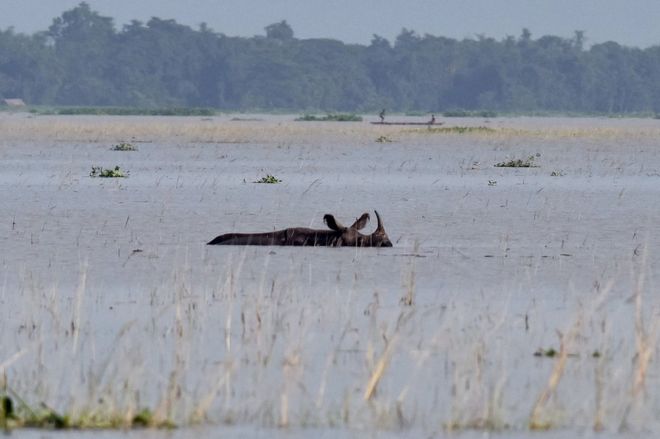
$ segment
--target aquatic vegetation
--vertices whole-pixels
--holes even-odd
[[[498,131],[494,129],[489,127],[479,126],[471,127],[473,126],[462,126],[440,127],[433,127],[429,126],[428,130],[424,130],[430,133],[445,134],[474,134],[493,133]]]
[[[272,175],[268,174],[267,175],[258,180],[254,181],[253,182],[253,183],[266,184],[275,184],[280,183],[283,181]]]
[[[230,121],[235,122],[261,122],[265,120],[261,118],[251,117],[232,117],[230,120]]]
[[[130,143],[126,142],[121,142],[113,146],[112,150],[115,151],[137,151],[137,147],[134,145]]]
[[[413,306],[414,302],[416,287],[416,265],[415,257],[411,257],[409,261],[409,265],[408,269],[407,278],[405,282],[405,293],[400,300],[400,303],[405,306]],[[419,256],[419,241],[416,241],[413,247],[411,255],[414,256]]]
[[[561,170],[553,170],[550,175],[554,177],[560,177],[565,175],[565,172]]]
[[[553,347],[546,349],[540,348],[536,351],[534,352],[534,356],[539,357],[545,357],[554,358],[558,353]]]
[[[534,365],[524,359],[530,352],[524,352],[527,336],[503,345],[496,341],[503,334],[513,335],[515,326],[508,311],[478,310],[459,304],[455,310],[416,302],[416,260],[411,258],[402,271],[406,279],[400,305],[388,311],[378,304],[378,296],[366,309],[355,312],[342,311],[344,303],[331,298],[323,301],[320,310],[306,302],[290,283],[275,283],[250,297],[234,296],[237,287],[229,281],[208,297],[189,296],[190,281],[176,285],[172,296],[159,293],[145,311],[154,316],[153,327],[123,326],[110,350],[108,364],[97,364],[101,371],[87,370],[81,360],[86,354],[70,357],[74,338],[64,333],[57,334],[53,367],[62,367],[61,361],[75,365],[70,377],[85,375],[70,391],[91,388],[109,393],[87,393],[73,405],[63,404],[53,409],[32,391],[20,396],[5,382],[0,381],[0,428],[93,429],[170,428],[206,422],[291,427],[339,427],[397,431],[433,422],[447,430],[546,430],[563,427],[566,421],[554,410],[553,401],[559,400],[570,409],[584,402],[571,391],[575,370],[590,371],[602,361],[620,371],[643,346],[611,356],[592,355],[577,357],[568,352],[578,350],[593,352],[594,340],[583,337],[589,332],[579,326],[562,337],[560,348],[539,349],[536,354],[555,365],[540,374],[549,384],[530,381],[531,398],[516,396],[515,381],[521,372],[511,370],[507,357],[514,353],[513,364]],[[228,330],[216,345],[222,359],[211,368],[196,370],[195,363],[209,356],[208,344],[221,326]],[[535,390],[540,393],[531,415],[518,418],[511,411],[511,402],[533,401]],[[165,344],[156,350],[157,358],[140,355],[141,348],[157,334],[168,334]],[[451,390],[439,390],[435,400],[424,397],[436,386],[442,389],[446,381],[433,374],[438,367],[448,367]],[[15,376],[35,376],[31,360],[19,369],[11,368],[5,381],[11,382]],[[326,334],[312,332],[301,338],[300,330],[337,325],[339,331]],[[145,406],[138,395],[152,386],[159,390]],[[43,387],[59,380],[57,374],[35,375]],[[48,331],[57,322],[45,309],[41,331]],[[156,375],[149,368],[171,357],[171,371],[159,369]],[[21,302],[47,305],[48,298],[41,296],[34,298],[21,298]],[[226,279],[241,279],[237,269],[228,266]],[[644,374],[648,364],[638,359],[632,369]],[[88,384],[88,379],[99,379],[106,368],[112,371],[101,383]],[[617,386],[602,389],[614,393],[628,377],[620,373]],[[620,413],[616,398],[607,405],[611,413]],[[577,321],[604,316],[600,314],[579,314]],[[327,356],[317,357],[320,344],[327,344]],[[466,316],[476,317],[476,326],[464,324]],[[576,415],[575,422],[584,421],[585,408]],[[451,328],[462,323],[463,330],[456,334]],[[338,388],[325,388],[335,380]],[[167,377],[165,384],[153,376]],[[528,405],[515,411],[527,413]]]
[[[145,108],[123,107],[60,107],[48,110],[43,110],[43,114],[74,115],[96,115],[119,116],[131,116],[135,115],[156,116],[212,116],[216,114],[215,110],[207,108],[193,108],[183,107],[161,108]]]
[[[514,159],[507,161],[497,163],[493,166],[498,167],[504,167],[523,168],[538,167],[538,165],[534,164],[535,156],[529,156],[526,160],[518,159]]]
[[[93,166],[90,172],[90,177],[111,178],[124,178],[128,176],[128,173],[121,170],[119,166],[117,166],[113,169],[106,169],[102,167],[98,166]]]
[[[380,143],[390,143],[394,141],[388,137],[384,135],[380,135],[375,141],[375,142]]]
[[[308,114],[306,114],[301,117],[295,119],[295,121],[325,121],[348,122],[359,122],[363,120],[363,117],[353,114],[348,114],[339,113],[335,114],[329,114],[325,116],[319,116]]]
[[[443,117],[476,117],[489,118],[493,118],[497,117],[497,113],[494,111],[481,110],[479,111],[455,110],[447,111],[442,113]]]
[[[110,412],[106,413],[98,412],[82,413],[75,415],[60,413],[43,403],[33,406],[29,405],[15,392],[5,384],[5,389],[0,391],[0,427],[6,432],[20,428],[45,429],[49,430],[84,429],[90,429],[94,430],[105,429],[158,428],[175,428],[176,426],[172,421],[157,419],[149,408],[144,408],[135,414],[128,412]]]
[[[136,142],[170,141],[175,138],[181,142],[224,143],[269,142],[277,138],[286,138],[305,141],[317,135],[331,135],[339,142],[350,142],[364,130],[371,129],[360,124],[307,124],[295,122],[272,123],[266,119],[257,131],[254,124],[225,121],[211,123],[194,118],[113,118],[109,117],[87,118],[83,124],[76,118],[62,117],[54,119],[37,117],[29,118],[3,119],[3,134],[5,139],[28,139],[49,141],[84,142],[115,142],[119,139],[131,139]],[[475,127],[427,126],[384,131],[380,126],[368,132],[372,141],[383,133],[391,138],[412,135],[420,136],[439,135],[468,135],[498,138],[505,142],[513,138],[524,138],[531,141],[538,139],[553,140],[584,138],[589,139],[600,139],[605,141],[638,139],[643,141],[660,138],[660,126],[647,126],[643,128],[627,126],[615,127],[584,126],[580,127],[561,126],[527,127],[514,124],[495,127],[479,126]]]

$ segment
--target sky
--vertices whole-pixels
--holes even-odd
[[[101,15],[114,17],[117,29],[135,19],[146,21],[153,16],[176,21],[197,28],[202,21],[215,31],[231,36],[246,36],[263,35],[265,26],[285,19],[291,25],[297,38],[334,38],[348,43],[369,44],[374,33],[393,41],[404,27],[420,34],[429,34],[460,39],[482,35],[500,40],[508,35],[519,36],[523,28],[529,28],[534,39],[546,34],[572,38],[575,30],[585,30],[588,45],[611,41],[629,46],[646,47],[660,44],[660,0],[87,0],[88,4]],[[0,0],[0,29],[11,27],[17,32],[28,33],[47,29],[53,18],[76,6],[81,0]]]

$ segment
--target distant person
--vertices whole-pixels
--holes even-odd
[[[379,113],[379,116],[382,124],[383,122],[384,124],[385,113],[385,109],[381,109],[383,110]]]
[[[429,123],[431,125],[435,124],[436,118],[435,120],[435,116],[433,113],[431,119]]]

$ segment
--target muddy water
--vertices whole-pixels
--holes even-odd
[[[652,353],[657,349],[657,285],[660,212],[660,126],[659,121],[583,119],[448,120],[446,125],[489,126],[496,131],[460,134],[348,124],[304,124],[282,116],[258,122],[153,118],[24,118],[4,115],[0,128],[6,134],[0,146],[0,320],[0,365],[6,368],[9,382],[27,399],[69,411],[95,404],[100,395],[120,407],[172,401],[171,417],[184,424],[210,394],[203,422],[221,432],[225,422],[239,423],[252,432],[279,424],[318,429],[340,426],[347,437],[359,430],[436,432],[451,428],[510,428],[523,437],[531,416],[557,362],[532,355],[539,348],[560,348],[559,330],[570,353],[559,384],[541,413],[550,426],[583,433],[601,421],[607,431],[655,429],[659,405],[657,364],[644,364],[644,400],[633,390],[634,374],[640,370],[635,342],[636,308]],[[265,231],[294,226],[323,227],[322,214],[331,213],[345,223],[376,208],[395,247],[388,249],[349,249],[204,246],[215,235],[232,231]],[[130,172],[124,179],[90,178],[91,166],[119,167]],[[368,404],[362,399],[379,359],[388,366]],[[497,162],[533,156],[536,168],[494,168]],[[139,151],[111,152],[113,143],[131,140]],[[268,173],[279,177],[282,184],[253,184]],[[393,142],[374,141],[383,134]],[[174,381],[179,391],[168,393]]]

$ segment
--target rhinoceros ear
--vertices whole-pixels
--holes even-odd
[[[324,221],[328,227],[332,230],[337,231],[341,231],[345,229],[345,227],[335,219],[333,215],[329,214],[325,214],[323,218]]]
[[[368,223],[370,219],[370,215],[367,213],[363,213],[350,227],[351,229],[360,230],[364,228]]]

